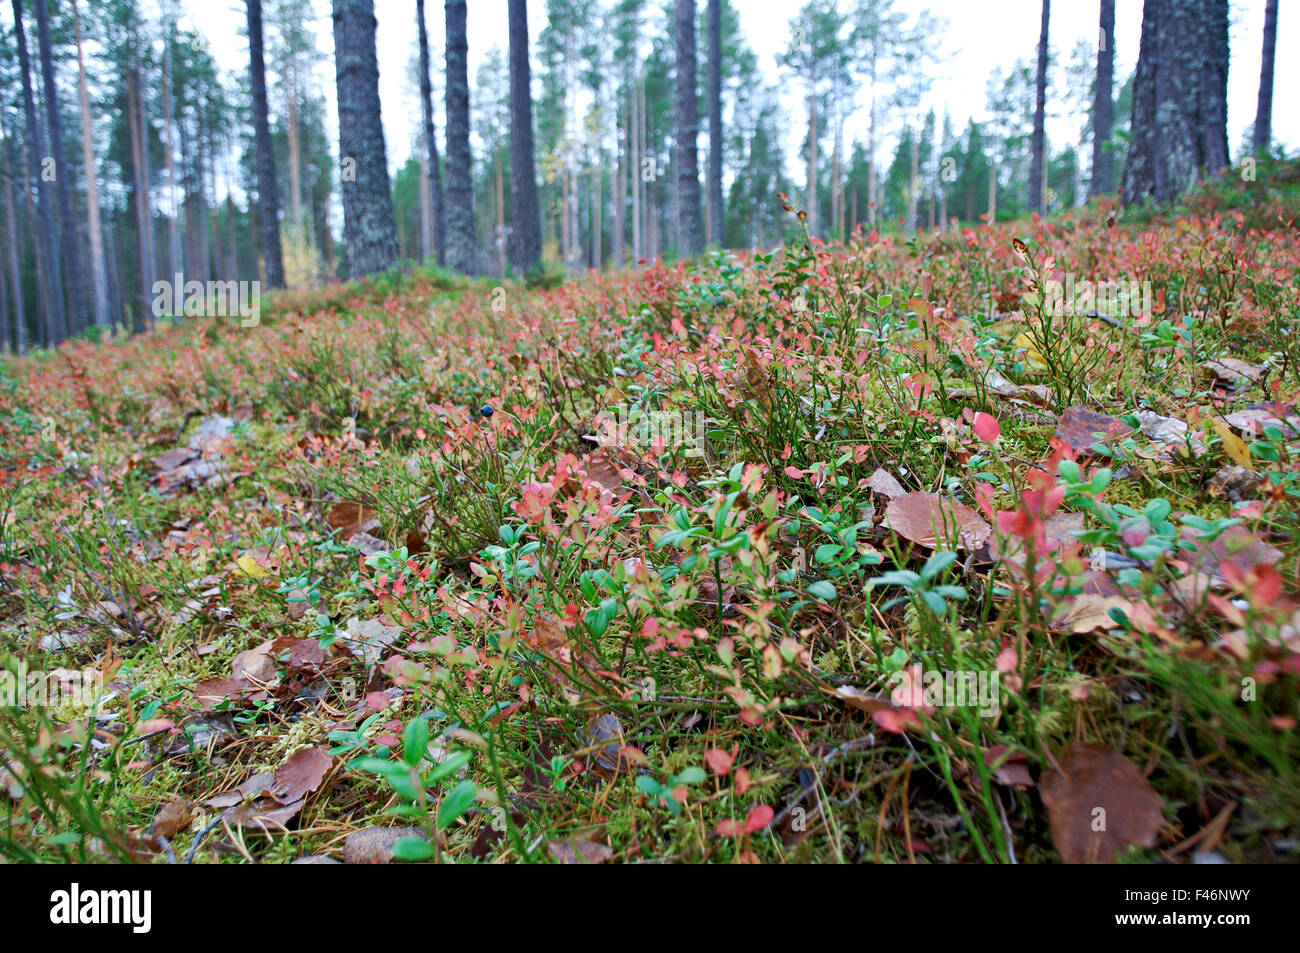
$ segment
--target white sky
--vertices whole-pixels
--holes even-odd
[[[1006,72],[1018,57],[1035,62],[1041,9],[1039,0],[899,0],[897,8],[911,15],[926,7],[949,24],[939,43],[943,58],[932,71],[933,82],[926,103],[941,115],[946,108],[959,131],[968,119],[984,117],[987,79],[994,68]],[[407,82],[407,66],[417,48],[413,0],[376,0],[381,101],[390,169],[396,170],[410,156],[419,118],[417,91]],[[1229,74],[1228,135],[1230,151],[1235,154],[1244,132],[1254,124],[1261,54],[1264,0],[1231,0],[1231,60]],[[1273,135],[1292,154],[1300,147],[1300,113],[1291,107],[1286,89],[1300,89],[1300,58],[1292,59],[1287,52],[1300,48],[1300,3],[1281,3],[1274,84]],[[247,43],[237,32],[245,17],[243,3],[236,0],[181,0],[191,24],[208,38],[219,66],[228,70],[247,70]],[[797,0],[735,0],[747,44],[758,53],[761,68],[770,81],[782,78],[775,57],[789,42],[788,20],[800,4]],[[1058,66],[1067,63],[1077,41],[1083,37],[1095,46],[1098,33],[1098,4],[1089,0],[1057,0],[1051,8],[1050,31],[1052,52]],[[480,62],[492,46],[507,47],[507,0],[468,0],[469,79],[473,85]],[[1116,0],[1116,90],[1133,68],[1138,54],[1142,0]],[[329,0],[313,0],[320,15],[317,27],[325,59],[317,79],[328,102],[327,115],[333,133],[336,117]],[[783,101],[791,118],[787,131],[788,172],[797,172],[796,159],[805,121],[798,87],[786,80]],[[1076,139],[1082,116],[1067,115],[1058,88],[1056,101],[1049,100],[1048,134],[1054,149]],[[435,74],[443,67],[444,10],[442,0],[425,0]],[[534,41],[545,23],[545,0],[529,0],[530,32]],[[865,108],[848,122],[845,140],[865,139]],[[441,76],[435,75],[435,110],[440,141],[443,135]],[[894,144],[886,137],[881,159],[887,161]],[[841,0],[843,10],[852,0]]]

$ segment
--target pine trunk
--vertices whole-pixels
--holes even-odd
[[[431,57],[427,34],[424,0],[417,0],[417,24],[420,52],[420,70],[421,102],[427,175],[429,185],[432,221],[432,233],[431,238],[435,262],[440,266],[445,265],[446,235],[445,201],[441,166],[438,152],[432,100]]]
[[[1032,136],[1030,178],[1029,183],[1031,207],[1035,208],[1041,215],[1046,215],[1046,161],[1045,116],[1048,55],[1050,0],[1042,0],[1040,32],[1036,80],[1036,102]]]
[[[340,152],[343,161],[342,192],[348,273],[354,277],[392,270],[399,262],[397,231],[389,180],[378,85],[378,67],[375,40],[377,24],[372,0],[333,0],[333,16]]]
[[[1146,0],[1143,11],[1141,42],[1133,94],[1132,133],[1121,193],[1126,206],[1152,200],[1162,203],[1171,202],[1199,179],[1219,172],[1229,164],[1226,130],[1226,99],[1229,45],[1227,0]]]
[[[467,6],[465,0],[447,0],[445,6],[446,28],[446,112],[447,134],[447,218],[448,246],[446,260],[450,267],[463,274],[474,274],[477,270],[477,257],[470,135],[470,94],[467,75]]]
[[[1274,70],[1277,30],[1278,0],[1267,0],[1266,5],[1260,79],[1253,139],[1253,150],[1258,156],[1267,153],[1271,140],[1271,122]]]
[[[67,337],[67,327],[62,284],[57,222],[56,200],[46,174],[44,138],[36,111],[21,0],[13,0],[23,107],[27,125],[26,165],[28,182],[36,184],[40,199],[35,226],[37,230],[38,268],[44,299],[45,344],[51,347]],[[64,172],[57,162],[53,169],[56,179]]]
[[[710,244],[719,247],[725,247],[725,210],[722,186],[723,154],[724,145],[722,124],[721,87],[721,0],[708,0],[708,82],[709,136],[710,144],[708,182]]]
[[[703,249],[697,141],[699,122],[696,84],[697,70],[695,40],[695,0],[676,0],[675,50],[676,54],[677,236],[678,254],[687,257],[698,256]]]
[[[45,88],[45,103],[50,133],[51,153],[57,173],[55,188],[58,194],[58,207],[60,218],[61,257],[66,290],[66,320],[69,334],[79,334],[89,325],[88,309],[89,291],[86,285],[86,274],[82,263],[81,246],[74,199],[76,188],[71,166],[65,161],[62,118],[53,64],[53,55],[45,0],[35,0],[42,75]]]
[[[1090,195],[1111,195],[1114,191],[1114,160],[1109,148],[1113,127],[1113,85],[1115,0],[1101,0],[1099,42],[1094,97],[1094,131]]]
[[[259,215],[261,223],[262,254],[265,262],[266,281],[271,288],[282,288],[285,283],[278,214],[279,192],[269,124],[263,45],[262,0],[247,0],[247,22],[250,52],[250,64]]]
[[[531,69],[529,55],[526,0],[509,0],[509,61],[511,126],[510,130],[511,208],[510,262],[517,273],[522,276],[534,270],[540,262],[542,242],[540,209],[536,176],[531,94]]]

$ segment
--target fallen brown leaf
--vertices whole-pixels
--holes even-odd
[[[889,501],[882,524],[905,539],[931,549],[952,544],[968,549],[976,549],[990,537],[993,528],[972,508],[937,494],[914,491]]]
[[[1120,753],[1099,744],[1075,744],[1066,748],[1059,758],[1060,771],[1053,769],[1042,777],[1039,788],[1049,814],[1053,840],[1065,863],[1116,863],[1116,854],[1132,846],[1153,847],[1163,823],[1161,797],[1154,792],[1137,767]]]

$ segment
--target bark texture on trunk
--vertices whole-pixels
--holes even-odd
[[[1273,83],[1277,30],[1278,0],[1268,0],[1266,4],[1260,79],[1257,104],[1257,111],[1253,136],[1253,149],[1256,154],[1267,153],[1271,140],[1271,120],[1273,93]]]
[[[393,269],[398,263],[397,231],[390,188],[378,86],[378,67],[375,41],[376,23],[373,0],[333,0],[333,21],[339,124],[340,154],[343,163],[342,192],[348,273],[354,277]]]
[[[445,5],[446,31],[447,210],[446,215],[448,247],[446,259],[448,266],[463,274],[474,274],[477,270],[477,254],[470,142],[469,97],[466,24],[467,8],[465,0],[448,0]]]
[[[677,234],[678,255],[695,256],[703,250],[697,141],[699,123],[696,85],[695,0],[676,0],[675,37],[676,59],[676,96]]]
[[[1042,215],[1046,215],[1046,162],[1045,117],[1050,5],[1050,0],[1042,0],[1041,19],[1036,78],[1036,100],[1031,152],[1030,187],[1030,205]]]
[[[53,55],[45,0],[34,0],[38,31],[38,40],[49,130],[51,154],[57,174],[55,184],[60,222],[60,249],[66,295],[66,321],[69,334],[79,334],[90,324],[87,309],[90,296],[86,283],[87,274],[82,263],[81,246],[74,199],[75,187],[71,166],[65,161],[62,118],[53,65]]]
[[[1141,43],[1133,94],[1132,133],[1121,191],[1126,206],[1147,201],[1171,202],[1200,178],[1219,172],[1229,164],[1226,130],[1228,51],[1228,0],[1146,0],[1143,12]]]
[[[247,0],[247,21],[250,51],[250,65],[253,106],[255,157],[263,255],[268,285],[272,288],[284,287],[284,275],[279,226],[279,192],[269,125],[267,92],[265,78],[261,0]]]
[[[432,221],[432,240],[436,264],[441,266],[446,264],[446,229],[445,200],[441,166],[438,152],[432,105],[431,57],[427,35],[424,0],[417,0],[417,14],[420,54],[420,77],[427,174],[430,192]]]
[[[1092,172],[1090,195],[1111,195],[1114,191],[1114,159],[1108,147],[1113,132],[1113,85],[1115,0],[1101,0],[1100,9],[1099,40],[1094,96]]]
[[[710,237],[711,244],[725,248],[725,211],[722,186],[723,146],[721,93],[721,0],[708,0],[708,97],[710,150],[709,155],[708,182]]]
[[[509,0],[509,55],[510,101],[511,228],[509,244],[509,257],[514,270],[521,275],[526,274],[538,265],[541,255],[541,219],[536,176],[531,94],[531,74],[526,0]]]

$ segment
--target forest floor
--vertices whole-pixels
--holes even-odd
[[[0,854],[12,860],[291,861],[296,859],[597,862],[972,862],[1296,860],[1299,847],[1300,498],[1300,234],[1267,215],[1248,221],[1230,206],[1218,214],[1109,225],[1105,209],[906,240],[900,237],[591,275],[546,287],[455,278],[432,269],[268,297],[259,325],[191,317],[135,339],[78,343],[6,363],[0,393],[0,647],[11,692],[23,673],[48,673],[59,705],[0,709]],[[1120,282],[1123,292],[1064,308],[1050,282]]]

